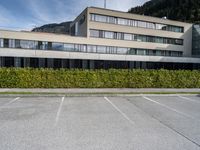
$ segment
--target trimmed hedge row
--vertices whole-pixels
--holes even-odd
[[[195,71],[183,70],[162,70],[164,69],[158,70],[125,70],[119,69],[121,70],[116,69],[104,70],[77,70],[61,69],[57,70],[51,69],[16,68],[0,68],[0,88],[200,88],[200,71],[194,70]]]

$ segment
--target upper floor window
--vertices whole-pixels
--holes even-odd
[[[0,47],[4,47],[3,44],[3,39],[0,39]]]
[[[176,32],[184,32],[184,28],[179,26],[169,25],[162,24],[158,23],[156,23],[145,21],[138,20],[132,19],[128,19],[117,17],[102,15],[94,14],[90,14],[90,19],[93,21],[95,21],[107,23],[116,24],[130,26],[146,28],[151,29],[162,30]]]

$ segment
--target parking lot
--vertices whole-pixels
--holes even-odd
[[[107,96],[89,97],[70,97],[56,96],[32,97],[28,96],[10,97],[0,97],[0,149],[5,150],[200,150],[200,96],[184,95],[139,95],[137,96],[125,96],[111,97]]]

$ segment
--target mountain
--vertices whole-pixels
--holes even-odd
[[[128,12],[131,13],[139,14],[144,15],[158,17],[165,17],[165,16],[169,19],[187,22],[192,23],[200,23],[200,0],[152,0],[145,3],[141,6],[138,6],[130,9]]]
[[[31,31],[36,32],[41,32],[54,33],[65,34],[69,34],[70,26],[71,21],[67,22],[63,22],[59,24],[55,23],[51,24],[47,24],[40,27],[35,28]]]

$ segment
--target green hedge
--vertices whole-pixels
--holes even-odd
[[[39,69],[25,68],[27,69],[19,68],[0,68],[0,88],[200,88],[200,71],[194,70],[195,71],[183,70],[175,70],[177,71],[169,70],[121,70],[123,69],[118,70],[114,69],[106,70],[79,70],[61,69],[57,70],[51,69]]]

